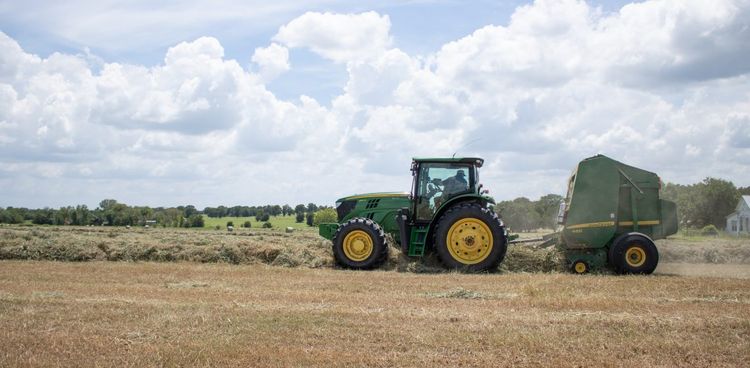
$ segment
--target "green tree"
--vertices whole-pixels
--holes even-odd
[[[286,204],[282,206],[282,215],[284,216],[291,215],[293,212],[292,207],[287,204]]]
[[[204,220],[203,215],[197,214],[198,213],[193,213],[188,219],[187,223],[188,222],[190,223],[190,227],[195,227],[200,228],[204,227],[205,223]]]
[[[114,205],[117,204],[117,201],[113,199],[103,199],[99,204],[99,208],[106,211],[106,210],[110,208]]]
[[[49,225],[53,224],[55,216],[55,211],[49,208],[43,208],[45,209],[36,210],[32,221],[34,224],[43,225]]]
[[[557,228],[557,216],[560,205],[564,200],[562,196],[555,194],[548,194],[541,197],[538,201],[534,202],[534,208],[538,215],[540,221],[538,225],[539,228],[552,229]]]
[[[739,187],[738,189],[738,193],[739,191],[740,195],[750,195],[750,186],[746,186],[748,187]]]
[[[740,194],[734,184],[725,180],[713,178],[707,178],[699,185],[701,205],[703,209],[703,216],[699,217],[702,222],[699,226],[713,225],[719,228],[723,228],[726,223],[726,216],[733,212],[740,198]]]
[[[304,213],[306,209],[305,205],[303,204],[299,204],[295,206],[295,213],[299,214],[300,213]]]
[[[71,219],[73,210],[72,207],[62,207],[55,212],[53,224],[58,225],[70,225],[72,221]]]
[[[184,207],[184,216],[188,218],[189,218],[193,215],[198,213],[198,210],[192,205],[188,205]]]
[[[9,207],[5,209],[0,208],[0,223],[14,224],[18,224],[23,222],[24,220],[23,216],[19,210]]]
[[[72,215],[72,223],[79,226],[86,225],[90,224],[91,218],[91,214],[86,205],[77,205]]]
[[[502,218],[505,224],[512,230],[517,232],[526,231],[538,228],[541,222],[541,217],[535,209],[534,203],[525,197],[521,197],[510,201],[503,201],[497,204],[496,211]]]
[[[731,213],[739,200],[740,193],[732,182],[714,178],[706,178],[702,182],[690,185],[685,185],[666,183],[661,191],[662,198],[674,201],[677,206],[679,220],[682,226],[693,228],[702,228],[708,225],[713,225],[719,228],[725,227],[726,216]]]
[[[160,212],[160,215],[157,215],[157,222],[161,224],[162,226],[167,227],[180,227],[184,221],[183,219],[182,212],[175,208],[168,208]]]
[[[661,198],[676,202],[679,223],[683,226],[689,226],[698,210],[694,199],[697,195],[696,185],[683,185],[679,184],[665,183],[662,188],[661,194]]]

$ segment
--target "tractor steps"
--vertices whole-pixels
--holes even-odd
[[[415,226],[411,232],[411,238],[409,244],[408,256],[412,257],[414,256],[418,256],[420,257],[424,255],[427,235],[429,228],[426,226]]]

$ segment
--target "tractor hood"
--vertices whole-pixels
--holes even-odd
[[[359,194],[342,198],[336,201],[336,209],[339,223],[354,217],[366,217],[371,219],[375,218],[378,213],[383,214],[397,210],[401,208],[409,206],[410,201],[408,193],[398,192],[381,192],[377,193]]]
[[[355,200],[367,199],[388,198],[408,198],[409,193],[403,192],[375,192],[377,193],[372,193],[358,194],[346,197],[341,198],[336,201],[338,203],[346,201]]]

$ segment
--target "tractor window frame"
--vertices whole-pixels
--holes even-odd
[[[472,193],[476,191],[477,182],[475,166],[469,163],[450,162],[446,163],[442,162],[425,162],[419,164],[416,170],[412,194],[414,206],[415,220],[419,222],[430,222],[439,208],[446,202],[455,197],[464,194]],[[468,177],[467,182],[467,188],[461,191],[457,191],[445,196],[440,203],[430,202],[430,197],[425,197],[427,190],[428,182],[424,180],[424,176],[429,174],[432,168],[452,170],[458,171],[463,169]],[[442,179],[443,180],[455,176],[455,174]],[[427,201],[427,205],[424,205],[425,201]]]

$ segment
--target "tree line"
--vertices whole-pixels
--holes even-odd
[[[172,207],[129,206],[112,199],[104,199],[96,209],[90,209],[85,205],[69,206],[56,209],[47,208],[37,209],[17,208],[9,207],[0,209],[0,223],[17,224],[29,221],[35,224],[64,225],[87,225],[130,226],[151,224],[166,227],[204,227],[204,216],[213,217],[254,217],[259,221],[268,221],[270,216],[282,216],[295,215],[298,223],[306,222],[310,227],[322,222],[335,222],[335,211],[327,206],[319,206],[312,203],[295,205],[235,206],[206,207],[202,211],[191,205]],[[730,181],[714,178],[707,178],[698,183],[687,185],[667,183],[663,186],[661,197],[673,201],[677,204],[678,220],[682,228],[702,228],[708,225],[713,225],[720,229],[724,228],[727,214],[732,213],[742,195],[750,195],[750,187],[737,187]],[[535,201],[522,197],[497,203],[495,209],[501,216],[506,225],[514,231],[526,231],[543,228],[554,229],[557,225],[557,212],[564,197],[554,194],[548,194]]]
[[[252,217],[262,213],[268,214],[271,216],[285,216],[300,213],[313,213],[325,206],[319,206],[313,203],[306,204],[308,205],[299,204],[292,208],[289,204],[281,205],[249,206],[238,206],[228,207],[224,206],[212,207],[206,207],[201,213],[207,216],[213,218],[224,217]]]
[[[295,214],[298,223],[304,222],[307,216],[309,225],[313,223],[314,214],[320,210],[329,208],[311,203],[307,205],[299,204],[293,208],[289,205],[241,206],[228,207],[224,206],[214,207],[206,207],[202,211],[191,205],[172,207],[129,206],[112,199],[105,199],[100,202],[98,208],[90,209],[85,205],[67,206],[56,209],[49,208],[35,209],[9,207],[5,208],[0,207],[0,223],[13,224],[20,224],[28,221],[40,225],[72,225],[79,226],[94,225],[117,226],[143,226],[147,225],[169,227],[203,227],[205,223],[204,216],[213,217],[255,217],[259,221],[268,221],[270,216],[285,216]]]
[[[726,216],[733,212],[742,195],[750,195],[750,186],[744,187],[737,187],[730,181],[709,177],[698,183],[687,185],[667,183],[662,187],[662,198],[674,201],[677,205],[678,220],[681,227],[690,228],[702,228],[709,225],[713,225],[720,230],[726,227]]]

